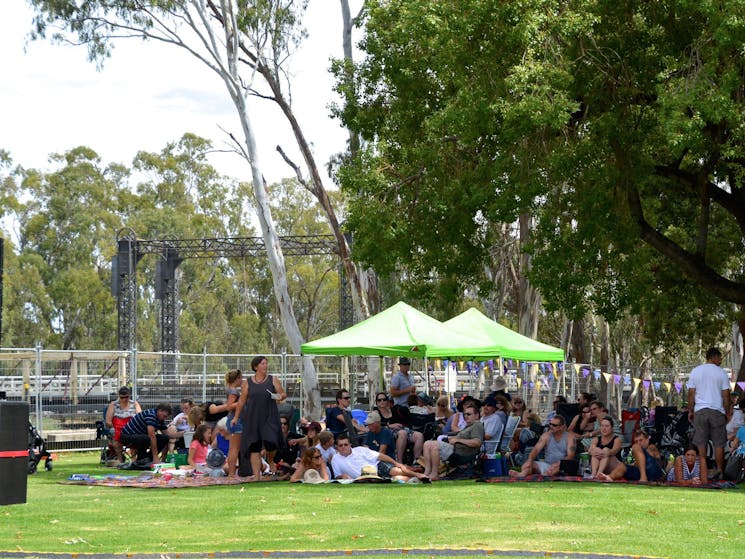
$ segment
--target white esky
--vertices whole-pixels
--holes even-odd
[[[47,40],[27,41],[33,11],[21,0],[5,0],[0,21],[0,148],[9,152],[15,164],[26,168],[49,169],[49,154],[63,153],[77,146],[87,146],[97,152],[104,165],[115,162],[129,166],[138,151],[158,152],[188,131],[209,139],[217,150],[231,149],[224,129],[243,139],[238,119],[225,87],[216,74],[183,49],[134,39],[117,41],[101,72],[88,60],[86,48],[54,44]],[[337,121],[329,119],[328,104],[334,99],[332,78],[328,71],[331,57],[342,58],[342,28],[340,3],[336,0],[311,0],[303,22],[309,34],[292,58],[293,106],[325,177],[325,165],[331,155],[345,149],[346,133]],[[298,166],[304,167],[288,125],[273,102],[251,98],[248,104],[259,151],[259,164],[268,183],[295,175],[275,150],[279,143]],[[246,161],[233,152],[212,155],[211,162],[220,173],[244,181],[250,181],[250,169]],[[361,2],[354,0],[351,4],[354,16]],[[334,186],[326,179],[327,188]]]

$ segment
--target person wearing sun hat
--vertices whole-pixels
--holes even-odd
[[[395,404],[402,406],[407,406],[407,400],[409,395],[418,393],[414,380],[409,373],[411,362],[408,357],[402,357],[398,359],[399,370],[391,377],[391,385],[390,392]]]

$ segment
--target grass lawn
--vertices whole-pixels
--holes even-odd
[[[745,538],[745,493],[742,489],[725,491],[592,483],[511,483],[441,482],[430,485],[297,485],[279,482],[170,490],[69,486],[56,483],[75,473],[103,473],[112,471],[98,465],[97,454],[59,454],[53,472],[40,471],[28,478],[28,503],[0,507],[0,551],[78,554],[196,553],[292,550],[360,550],[429,548],[507,550],[634,555],[682,558],[716,557],[720,559],[742,557]]]

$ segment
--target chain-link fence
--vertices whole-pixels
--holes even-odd
[[[144,410],[166,401],[177,410],[182,398],[191,398],[197,403],[225,399],[224,373],[234,367],[248,372],[253,355],[156,353],[119,351],[61,351],[36,348],[0,349],[0,397],[28,402],[31,410],[31,421],[46,439],[50,450],[99,449],[105,442],[96,438],[96,421],[102,421],[108,404],[116,399],[119,386],[128,385]],[[665,406],[680,406],[686,397],[685,383],[690,367],[677,370],[645,371],[603,372],[589,364],[520,362],[508,360],[470,361],[451,361],[437,359],[425,362],[416,359],[410,371],[420,390],[435,396],[447,393],[457,398],[467,393],[480,398],[502,385],[512,394],[522,394],[529,408],[544,417],[559,393],[573,403],[580,392],[589,392],[608,406],[614,416],[620,417],[621,410],[648,405],[654,397],[660,397]],[[371,401],[370,392],[384,383],[388,388],[391,374],[397,368],[395,358],[384,358],[382,379],[375,383],[370,379],[381,379],[379,362],[373,375],[368,373],[369,359],[328,356],[314,358],[322,406],[334,405],[336,391],[343,387],[353,393],[353,407],[369,410]],[[302,358],[298,354],[267,354],[270,373],[278,377],[288,394],[288,404],[303,410],[305,396],[302,389]]]

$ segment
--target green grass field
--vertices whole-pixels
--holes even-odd
[[[99,466],[96,454],[60,454],[52,472],[40,471],[28,478],[28,503],[0,507],[0,552],[84,554],[162,554],[267,551],[289,550],[470,549],[496,550],[492,556],[499,557],[499,550],[533,551],[575,554],[609,554],[680,558],[716,557],[720,559],[742,557],[745,538],[745,494],[742,489],[726,491],[593,483],[511,483],[441,482],[430,485],[295,485],[279,482],[167,490],[73,486],[56,483],[75,473],[103,473],[112,471]]]

